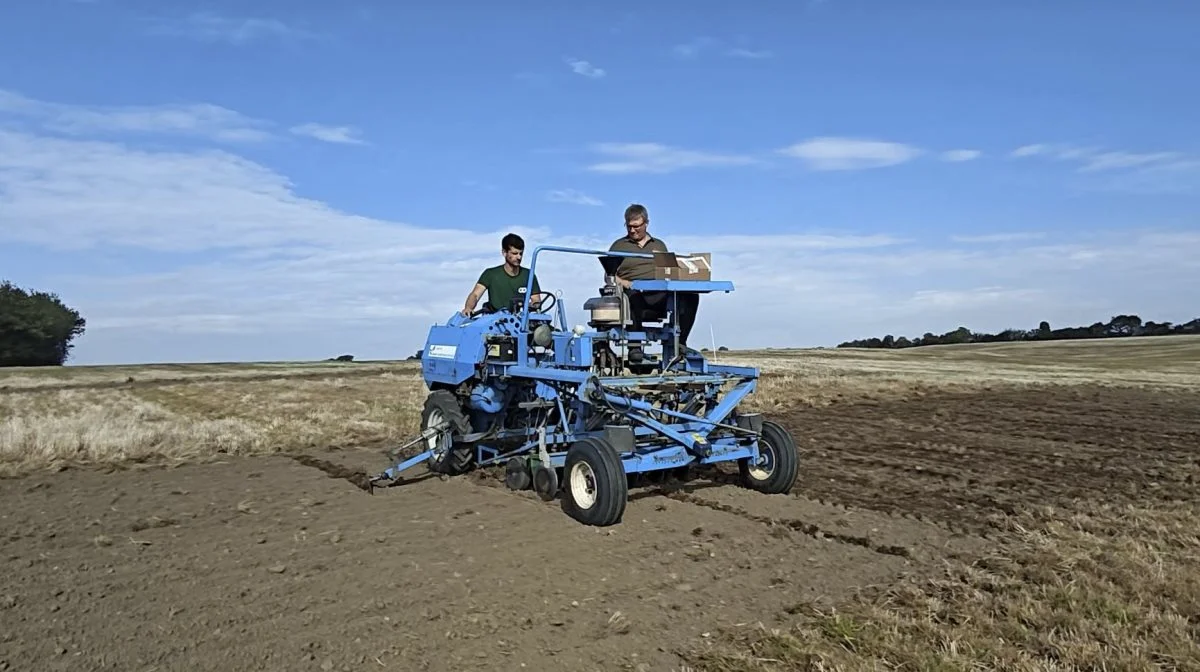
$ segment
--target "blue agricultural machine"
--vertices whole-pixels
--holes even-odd
[[[401,473],[424,462],[435,473],[454,475],[505,461],[505,485],[514,490],[532,489],[545,501],[562,495],[567,513],[582,524],[601,526],[619,523],[625,510],[631,475],[660,475],[697,466],[736,461],[743,485],[764,493],[788,493],[798,472],[798,449],[786,428],[755,413],[739,411],[739,403],[755,390],[759,376],[757,368],[715,364],[693,349],[679,349],[675,299],[678,292],[732,292],[732,282],[705,280],[634,280],[631,291],[667,291],[667,320],[660,315],[632,316],[627,291],[616,282],[615,272],[624,257],[652,258],[656,254],[542,246],[533,250],[528,285],[511,306],[496,312],[455,313],[445,324],[432,325],[421,357],[423,377],[429,391],[421,414],[421,434],[399,450],[423,443],[423,451],[404,460],[393,455],[393,466],[369,480],[371,484],[398,481]],[[605,276],[599,295],[585,302],[590,327],[569,327],[560,296],[550,295],[535,309],[529,304],[539,253],[551,251],[598,257]],[[661,344],[659,357],[646,349]],[[557,308],[557,326],[549,309]]]

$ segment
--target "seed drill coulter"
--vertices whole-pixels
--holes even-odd
[[[370,480],[372,484],[398,480],[400,473],[425,462],[433,472],[453,475],[506,461],[506,485],[513,490],[531,489],[548,501],[562,494],[568,514],[583,524],[603,526],[620,522],[626,506],[630,474],[658,475],[694,466],[736,461],[744,486],[766,493],[788,493],[797,477],[798,455],[794,441],[783,426],[737,407],[756,387],[760,372],[756,368],[715,364],[692,349],[679,350],[675,297],[678,292],[732,292],[732,282],[707,280],[634,280],[632,291],[667,291],[670,320],[648,321],[632,314],[627,292],[616,282],[615,271],[623,257],[654,258],[654,254],[542,246],[533,251],[528,285],[510,307],[491,313],[455,314],[444,324],[431,326],[422,355],[422,372],[429,391],[421,417],[422,433],[400,449],[424,442],[425,451],[395,464]],[[529,299],[540,252],[551,251],[598,257],[606,277],[598,295],[585,303],[590,329],[581,325],[568,329],[564,307],[553,294],[533,310]],[[661,344],[659,356],[646,350]],[[557,326],[548,308],[557,308]]]

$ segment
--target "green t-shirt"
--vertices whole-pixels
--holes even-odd
[[[477,282],[487,288],[488,298],[484,305],[494,311],[510,308],[514,296],[524,295],[529,276],[529,269],[521,266],[517,276],[510,276],[503,264],[484,269]],[[540,293],[540,287],[535,275],[532,287],[534,294]]]

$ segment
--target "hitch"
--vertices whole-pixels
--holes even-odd
[[[401,452],[417,443],[435,438],[450,426],[450,422],[444,422],[428,427],[406,443],[398,447],[384,451],[394,465],[372,477],[366,483],[366,491],[372,495],[375,484],[384,481],[396,482],[400,473],[429,459],[437,450],[428,449],[411,457],[401,460],[399,456]],[[487,432],[478,432],[462,436],[459,440],[465,442],[474,442],[486,437]]]

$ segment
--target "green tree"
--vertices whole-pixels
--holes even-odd
[[[57,295],[41,291],[27,291],[6,280],[0,283],[0,366],[57,366],[65,363],[73,346],[71,341],[84,333],[86,322],[77,311],[63,304]]]

